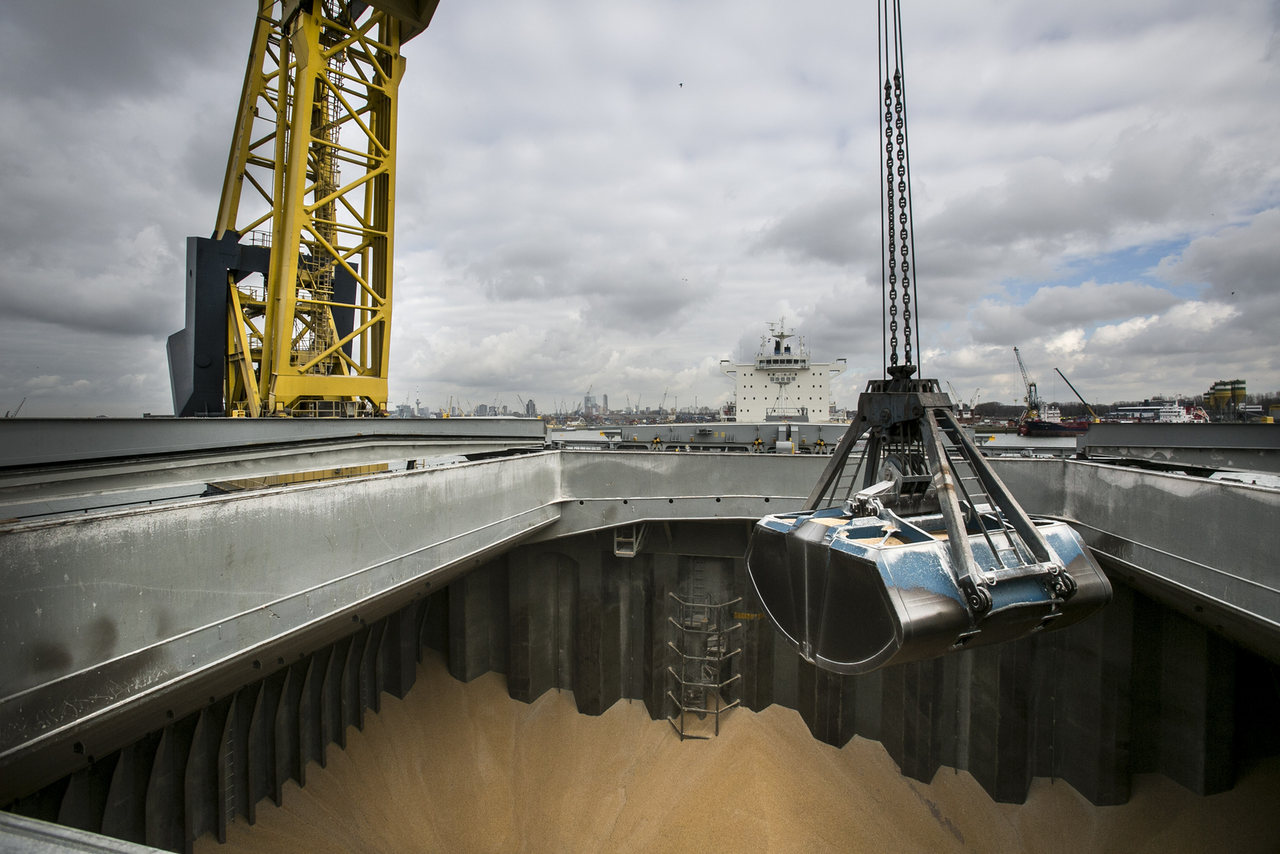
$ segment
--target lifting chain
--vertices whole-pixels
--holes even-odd
[[[889,365],[899,365],[899,286],[901,286],[901,306],[904,364],[913,365],[912,293],[914,252],[911,231],[912,225],[904,82],[901,64],[900,15],[897,0],[885,0],[883,6],[881,44],[885,81],[883,86],[884,172],[888,238],[886,279],[889,340]]]

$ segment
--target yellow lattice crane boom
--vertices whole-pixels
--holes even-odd
[[[405,65],[400,47],[428,25],[439,0],[260,0],[213,238],[188,240],[187,326],[168,341],[175,415],[356,415],[385,413],[392,313],[397,103]]]

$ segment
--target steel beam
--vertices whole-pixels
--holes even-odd
[[[1076,440],[1081,457],[1098,460],[1117,459],[1138,461],[1166,468],[1185,468],[1209,471],[1240,471],[1280,472],[1280,426],[1264,424],[1175,424],[1171,423],[1121,424],[1099,423]]]
[[[1280,662],[1280,571],[1274,558],[1280,551],[1280,490],[1073,460],[998,458],[990,461],[1028,513],[1065,519],[1079,532],[1106,570],[1142,592],[1273,661]]]
[[[439,587],[491,554],[499,553],[558,517],[558,455],[536,454],[518,458],[280,488],[71,519],[0,527],[0,802],[5,802],[33,779],[74,770],[90,755],[102,755],[128,741],[122,734],[161,727],[169,714],[183,715],[220,693],[211,685],[241,684],[348,630],[351,623],[404,604],[399,600]],[[92,746],[73,752],[71,742]]]
[[[0,839],[5,851],[15,854],[155,854],[157,849],[145,845],[128,842],[103,835],[0,811]]]
[[[541,421],[526,419],[141,419],[0,419],[0,517],[22,517],[200,495],[206,483],[450,455],[471,455],[517,449],[541,449],[545,430]]]
[[[753,523],[766,513],[800,510],[809,488],[826,463],[826,457],[715,453],[572,451],[561,454],[562,501],[558,524],[537,535],[536,539],[552,539],[642,522],[668,522],[682,520],[733,520]]]

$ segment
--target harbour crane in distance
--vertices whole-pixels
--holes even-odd
[[[1041,404],[1036,383],[1031,380],[1024,362],[1016,345],[1013,349],[1019,366],[1026,391],[1026,410],[1023,415],[1023,419],[1033,419],[1038,417]]]
[[[166,341],[175,416],[221,414],[250,417],[387,415],[392,302],[398,94],[405,69],[402,46],[429,26],[439,0],[258,0],[246,70],[212,236],[187,238],[187,325]]]
[[[1099,423],[1100,419],[1092,408],[1060,369],[1054,368],[1058,374],[1067,384],[1072,391],[1084,406],[1089,416],[1089,420],[1093,423]]]
[[[968,415],[972,416],[980,390],[979,386],[971,397],[967,405]],[[960,395],[951,382],[947,380],[947,385],[951,392],[952,397],[958,406],[964,406]]]

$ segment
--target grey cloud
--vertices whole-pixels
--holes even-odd
[[[714,293],[715,284],[691,283],[663,262],[642,256],[610,262],[593,254],[581,258],[556,241],[523,243],[498,250],[490,257],[472,266],[471,272],[480,279],[489,298],[501,301],[561,299],[586,306],[586,317],[594,324],[648,335],[656,328],[676,322],[681,315]]]
[[[1110,159],[1106,175],[1072,177],[1062,163],[1041,157],[1014,166],[1000,185],[975,190],[955,199],[921,229],[940,241],[998,246],[1028,244],[1041,254],[1076,249],[1082,241],[1090,248],[1100,248],[1120,229],[1198,213],[1230,192],[1244,176],[1224,174],[1206,140],[1174,141],[1156,127],[1123,133]]]
[[[1101,284],[1090,281],[1080,285],[1042,287],[1022,306],[994,300],[984,300],[971,312],[975,341],[1011,345],[1026,337],[1029,330],[1054,332],[1077,327],[1089,327],[1103,322],[1159,313],[1181,302],[1177,296],[1162,289],[1135,282]]]
[[[487,296],[496,300],[541,299],[570,293],[568,280],[573,264],[573,257],[565,239],[558,235],[530,235],[515,243],[498,248],[482,259],[469,265],[469,273],[479,280]]]
[[[1168,280],[1179,283],[1207,285],[1205,297],[1235,308],[1240,312],[1239,327],[1254,333],[1269,334],[1280,324],[1280,235],[1280,208],[1273,208],[1258,214],[1245,224],[1231,227],[1212,235],[1198,238],[1190,243],[1180,256],[1168,258],[1161,264],[1160,271]]]
[[[112,263],[96,270],[81,270],[55,259],[20,270],[10,269],[0,274],[0,293],[11,318],[42,322],[71,330],[126,335],[145,335],[158,338],[176,330],[182,306],[182,296],[175,293],[174,283],[182,281],[182,262],[170,251],[158,227],[148,227],[131,239],[120,240],[112,249]]]
[[[1274,60],[1280,53],[1280,0],[1272,0],[1269,10],[1269,21],[1271,30],[1271,34],[1266,53],[1265,58],[1269,60]]]
[[[144,412],[167,413],[171,411],[169,379],[164,360],[163,341],[85,330],[70,338],[55,325],[30,320],[18,323],[6,321],[4,328],[4,357],[0,385],[0,412],[15,409],[23,398],[28,398],[21,411],[24,417],[89,415],[136,416]]]
[[[713,296],[717,290],[714,284],[691,283],[663,265],[655,262],[618,269],[598,271],[586,278],[587,319],[593,323],[645,336],[665,326],[678,325],[682,316]]]
[[[786,214],[767,228],[755,244],[757,250],[778,250],[802,260],[815,260],[841,266],[870,263],[879,257],[878,229],[880,212],[878,191],[870,187],[834,189],[824,197],[800,206]]]
[[[1135,2],[1119,4],[1102,0],[1090,0],[1063,6],[1052,4],[1032,4],[1011,10],[1006,31],[1017,41],[1062,41],[1067,39],[1133,37],[1149,29],[1197,17],[1204,14],[1203,4],[1192,0],[1163,0],[1159,2]]]
[[[43,0],[29,3],[6,3],[0,10],[0,73],[5,78],[7,95],[25,100],[42,100],[54,94],[62,101],[92,101],[113,93],[127,92],[132,96],[147,96],[180,88],[189,74],[248,50],[255,4],[248,0],[231,3],[175,3],[164,0],[131,0],[125,3],[86,3],[75,0]]]
[[[881,348],[881,306],[878,281],[873,287],[862,280],[843,283],[833,288],[813,304],[801,311],[797,326],[807,338],[816,358],[827,360],[839,357],[855,360],[874,355],[873,361],[879,364]]]
[[[184,236],[209,233],[225,164],[226,148],[252,23],[253,3],[188,5],[165,3],[87,4],[62,3],[8,4],[0,13],[0,102],[10,119],[0,129],[0,245],[0,299],[8,322],[46,322],[55,337],[97,332],[156,340],[182,324]],[[122,373],[137,373],[142,366],[122,365]],[[234,56],[236,68],[219,61]],[[67,365],[56,373],[72,374]]]
[[[874,16],[857,4],[653,0],[448,3],[409,47],[400,118],[393,391],[488,399],[514,385],[548,400],[582,393],[590,383],[658,398],[666,385],[709,400],[730,388],[706,363],[726,353],[746,329],[752,353],[761,323],[784,310],[823,359],[840,355],[879,368],[879,256],[872,70]],[[1056,281],[1065,266],[1120,247],[1182,241],[1208,232],[1216,222],[1274,199],[1275,64],[1258,63],[1272,31],[1260,3],[1192,4],[1187,0],[1068,6],[1026,2],[963,5],[924,0],[907,8],[919,261],[926,347],[966,355],[950,362],[983,387],[1014,370],[1008,352],[989,354],[975,338],[983,298],[999,303],[1001,281]],[[125,411],[163,408],[168,392],[161,337],[181,324],[183,237],[211,229],[255,5],[252,0],[198,5],[141,0],[130,4],[8,4],[0,13],[0,198],[1,393],[21,399],[26,383],[46,376],[38,403],[48,411],[97,413],[108,399]],[[1099,388],[1144,390],[1175,375],[1243,371],[1262,384],[1277,348],[1256,334],[1249,363],[1220,345],[1247,328],[1248,310],[1232,314],[1208,288],[1203,307],[1178,321],[1155,293],[1111,293],[1096,316],[1128,310],[1160,320],[1072,351],[1056,338],[1071,301],[1051,291],[1013,312],[1039,336],[1026,347],[1071,360],[1084,377],[1103,364],[1112,372]],[[1180,263],[1186,282],[1220,284],[1252,274],[1232,254],[1198,242]],[[144,232],[169,254],[137,248]],[[1156,354],[1168,342],[1182,342],[1185,353]],[[1116,313],[1095,322],[1119,326],[1131,318]],[[1192,329],[1207,316],[1214,336]],[[1265,318],[1262,294],[1248,306]]]

